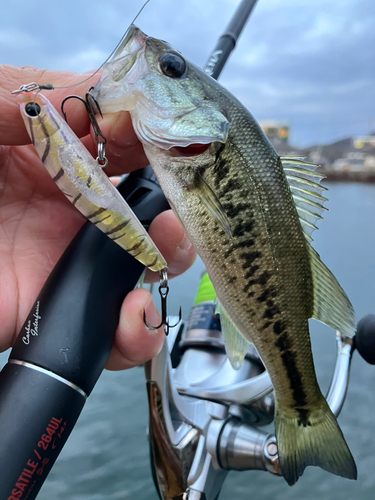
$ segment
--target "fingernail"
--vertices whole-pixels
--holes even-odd
[[[161,319],[161,317],[155,306],[152,298],[150,298],[146,304],[144,309],[145,313],[146,320],[149,325],[153,327],[160,325]],[[154,330],[150,329],[148,330],[151,332]]]
[[[185,234],[184,237],[180,243],[177,248],[183,251],[186,251],[191,248],[192,245],[190,241],[189,240]]]
[[[114,186],[118,186],[117,185],[120,181],[121,180],[121,176],[113,176],[109,178],[111,182]]]

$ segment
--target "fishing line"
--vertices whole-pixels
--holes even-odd
[[[130,24],[125,32],[116,46],[107,58],[94,73],[78,83],[67,86],[62,86],[56,87],[52,84],[38,84],[35,82],[19,86],[21,87],[11,93],[14,94],[24,92],[31,92],[35,90],[39,91],[44,90],[56,90],[67,89],[75,87],[80,85],[88,81],[98,73],[102,68],[110,59],[120,46],[125,39],[128,33],[130,28],[134,23],[142,12],[150,0],[146,0],[145,2],[135,17]]]

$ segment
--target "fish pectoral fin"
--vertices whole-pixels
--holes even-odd
[[[220,321],[227,355],[232,367],[236,370],[240,368],[242,364],[249,347],[250,342],[246,340],[237,328],[218,299],[216,299],[215,313],[220,313]]]
[[[321,260],[317,252],[309,245],[310,259],[313,279],[314,297],[314,306],[312,318],[313,318],[337,330],[343,335],[352,338],[355,333],[355,317],[353,307],[344,291],[334,276]]]
[[[207,208],[221,225],[228,236],[232,239],[232,234],[229,221],[226,214],[224,209],[221,204],[214,192],[201,175],[202,174],[198,173],[196,175],[194,187],[191,189],[196,193],[200,200]]]

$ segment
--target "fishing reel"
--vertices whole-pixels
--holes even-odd
[[[233,370],[226,356],[219,322],[214,313],[213,297],[201,297],[202,288],[207,288],[208,276],[204,275],[199,288],[196,300],[187,323],[181,322],[171,330],[160,353],[145,366],[150,415],[149,428],[150,454],[155,485],[161,500],[216,500],[228,471],[263,470],[280,476],[276,436],[261,428],[272,422],[274,414],[274,396],[271,381],[253,345],[249,349],[243,364],[239,370]],[[361,319],[355,339],[343,338],[338,331],[336,337],[337,353],[335,369],[326,399],[333,413],[338,416],[344,404],[348,386],[351,358],[357,344],[362,355],[368,362],[375,364],[375,315]]]

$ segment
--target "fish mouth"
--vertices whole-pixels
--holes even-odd
[[[181,80],[165,75],[160,67],[160,56],[167,51],[174,53],[174,49],[166,42],[148,36],[138,28],[132,25],[113,57],[103,68],[102,76],[92,92],[98,102],[103,113],[126,111],[130,112],[134,131],[142,143],[170,151],[170,156],[195,157],[204,153],[213,142],[226,142],[228,135],[229,123],[226,117],[212,102],[205,102],[200,96],[200,91],[194,92],[189,79],[189,70],[186,70]]]
[[[169,149],[169,154],[173,157],[191,157],[198,156],[204,153],[208,150],[212,143],[201,144],[197,143],[195,144],[191,144],[187,146],[175,146]]]

